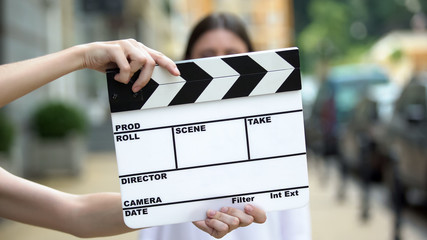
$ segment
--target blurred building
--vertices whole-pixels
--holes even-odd
[[[1,0],[0,3],[0,60],[2,64],[36,57],[57,51],[73,44],[74,44],[73,38],[74,34],[73,1],[69,0],[60,1],[38,0],[31,1]],[[26,143],[28,134],[28,120],[33,110],[39,102],[46,98],[57,98],[72,99],[77,97],[77,92],[74,73],[66,76],[61,80],[43,87],[36,92],[31,93],[19,99],[4,107],[0,110],[5,112],[15,124],[16,135],[15,140],[15,146],[12,151],[13,161],[13,172],[20,174],[25,157],[24,147]]]
[[[406,84],[416,72],[427,71],[427,30],[422,31],[395,31],[388,34],[375,43],[370,52],[371,58],[387,68],[390,73],[390,77],[392,81],[402,86]]]
[[[1,36],[0,57],[1,63],[7,63],[32,58],[59,50],[74,43],[70,40],[75,32],[69,30],[73,29],[73,8],[68,7],[73,4],[71,0],[59,1],[44,1],[40,0],[30,1],[24,1],[0,0],[1,8]],[[38,93],[29,95],[10,104],[6,107],[14,110],[9,112],[17,122],[25,121],[28,111],[34,107],[33,103],[46,96],[52,97],[56,96],[67,97],[72,97],[74,91],[68,91],[73,89],[73,74],[65,77],[68,81],[59,81],[42,88]]]

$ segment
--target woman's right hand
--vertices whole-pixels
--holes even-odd
[[[133,39],[128,39],[126,40],[121,40],[105,42],[97,42],[81,45],[79,46],[84,48],[84,56],[82,66],[82,68],[88,68],[103,72],[111,68],[119,68],[120,72],[115,76],[115,80],[124,83],[128,83],[130,79],[136,71],[142,69],[138,79],[135,82],[132,88],[133,92],[137,92],[147,84],[151,77],[153,71],[156,64],[168,70],[172,74],[176,76],[180,75],[176,65],[172,60],[161,53],[148,47],[141,43]]]

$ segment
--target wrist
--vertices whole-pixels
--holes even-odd
[[[71,65],[71,72],[74,71],[83,69],[87,68],[87,65],[85,61],[86,54],[89,50],[88,44],[79,44],[81,45],[76,45],[71,47],[64,50],[66,55],[68,56],[68,63],[70,67]]]

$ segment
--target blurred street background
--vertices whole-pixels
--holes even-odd
[[[349,240],[382,240],[393,239],[394,231],[394,220],[393,213],[390,209],[385,196],[385,189],[378,187],[374,190],[370,220],[366,221],[361,221],[361,213],[360,188],[357,182],[351,180],[347,185],[347,199],[343,201],[337,198],[341,177],[335,166],[320,165],[320,159],[309,152],[310,204],[310,208],[312,231],[312,239],[319,240],[344,239]],[[119,185],[116,161],[114,152],[99,152],[88,155],[85,159],[84,171],[77,177],[62,175],[64,176],[49,177],[37,180],[42,184],[67,192],[80,194],[107,191],[119,191]],[[44,240],[77,240],[78,238],[68,234],[5,220],[0,225],[0,239],[9,240],[39,239]],[[401,234],[402,239],[417,240],[424,240],[427,235],[427,220],[414,209],[409,209],[405,213]],[[134,232],[116,236],[101,238],[92,238],[100,240],[136,240],[139,233]]]
[[[226,11],[237,14],[247,25],[256,50],[264,50],[297,46],[300,50],[304,112],[309,167],[311,199],[310,203],[313,239],[427,239],[427,1],[418,0],[363,1],[353,0],[92,0],[0,0],[0,62],[3,64],[40,56],[82,43],[130,38],[134,38],[176,60],[181,60],[190,30],[202,17],[212,12]],[[82,70],[63,77],[15,101],[0,109],[0,166],[15,174],[66,192],[83,193],[119,190],[105,75],[96,71]],[[0,219],[0,239],[76,239],[65,234]],[[75,130],[61,140],[42,139],[40,130],[62,121],[45,122],[49,119],[66,119]],[[137,239],[136,232],[109,239]]]

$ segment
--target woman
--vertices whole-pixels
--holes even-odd
[[[234,15],[226,13],[214,13],[201,20],[194,28],[190,36],[184,56],[185,59],[199,58],[233,54],[249,52],[253,51],[253,48],[244,25],[242,21]],[[256,240],[265,239],[280,240],[291,239],[306,240],[311,239],[310,220],[308,206],[301,209],[267,213],[267,221],[263,224],[252,225],[242,229],[238,229],[228,234],[224,239],[233,240]],[[184,223],[151,228],[140,232],[139,240],[206,240],[213,238],[195,229],[190,223]]]
[[[206,57],[226,55],[239,53],[250,52],[254,50],[243,22],[238,18],[235,15],[223,13],[216,13],[208,16],[201,20],[194,28],[190,36],[185,53],[184,59],[190,59]]]

